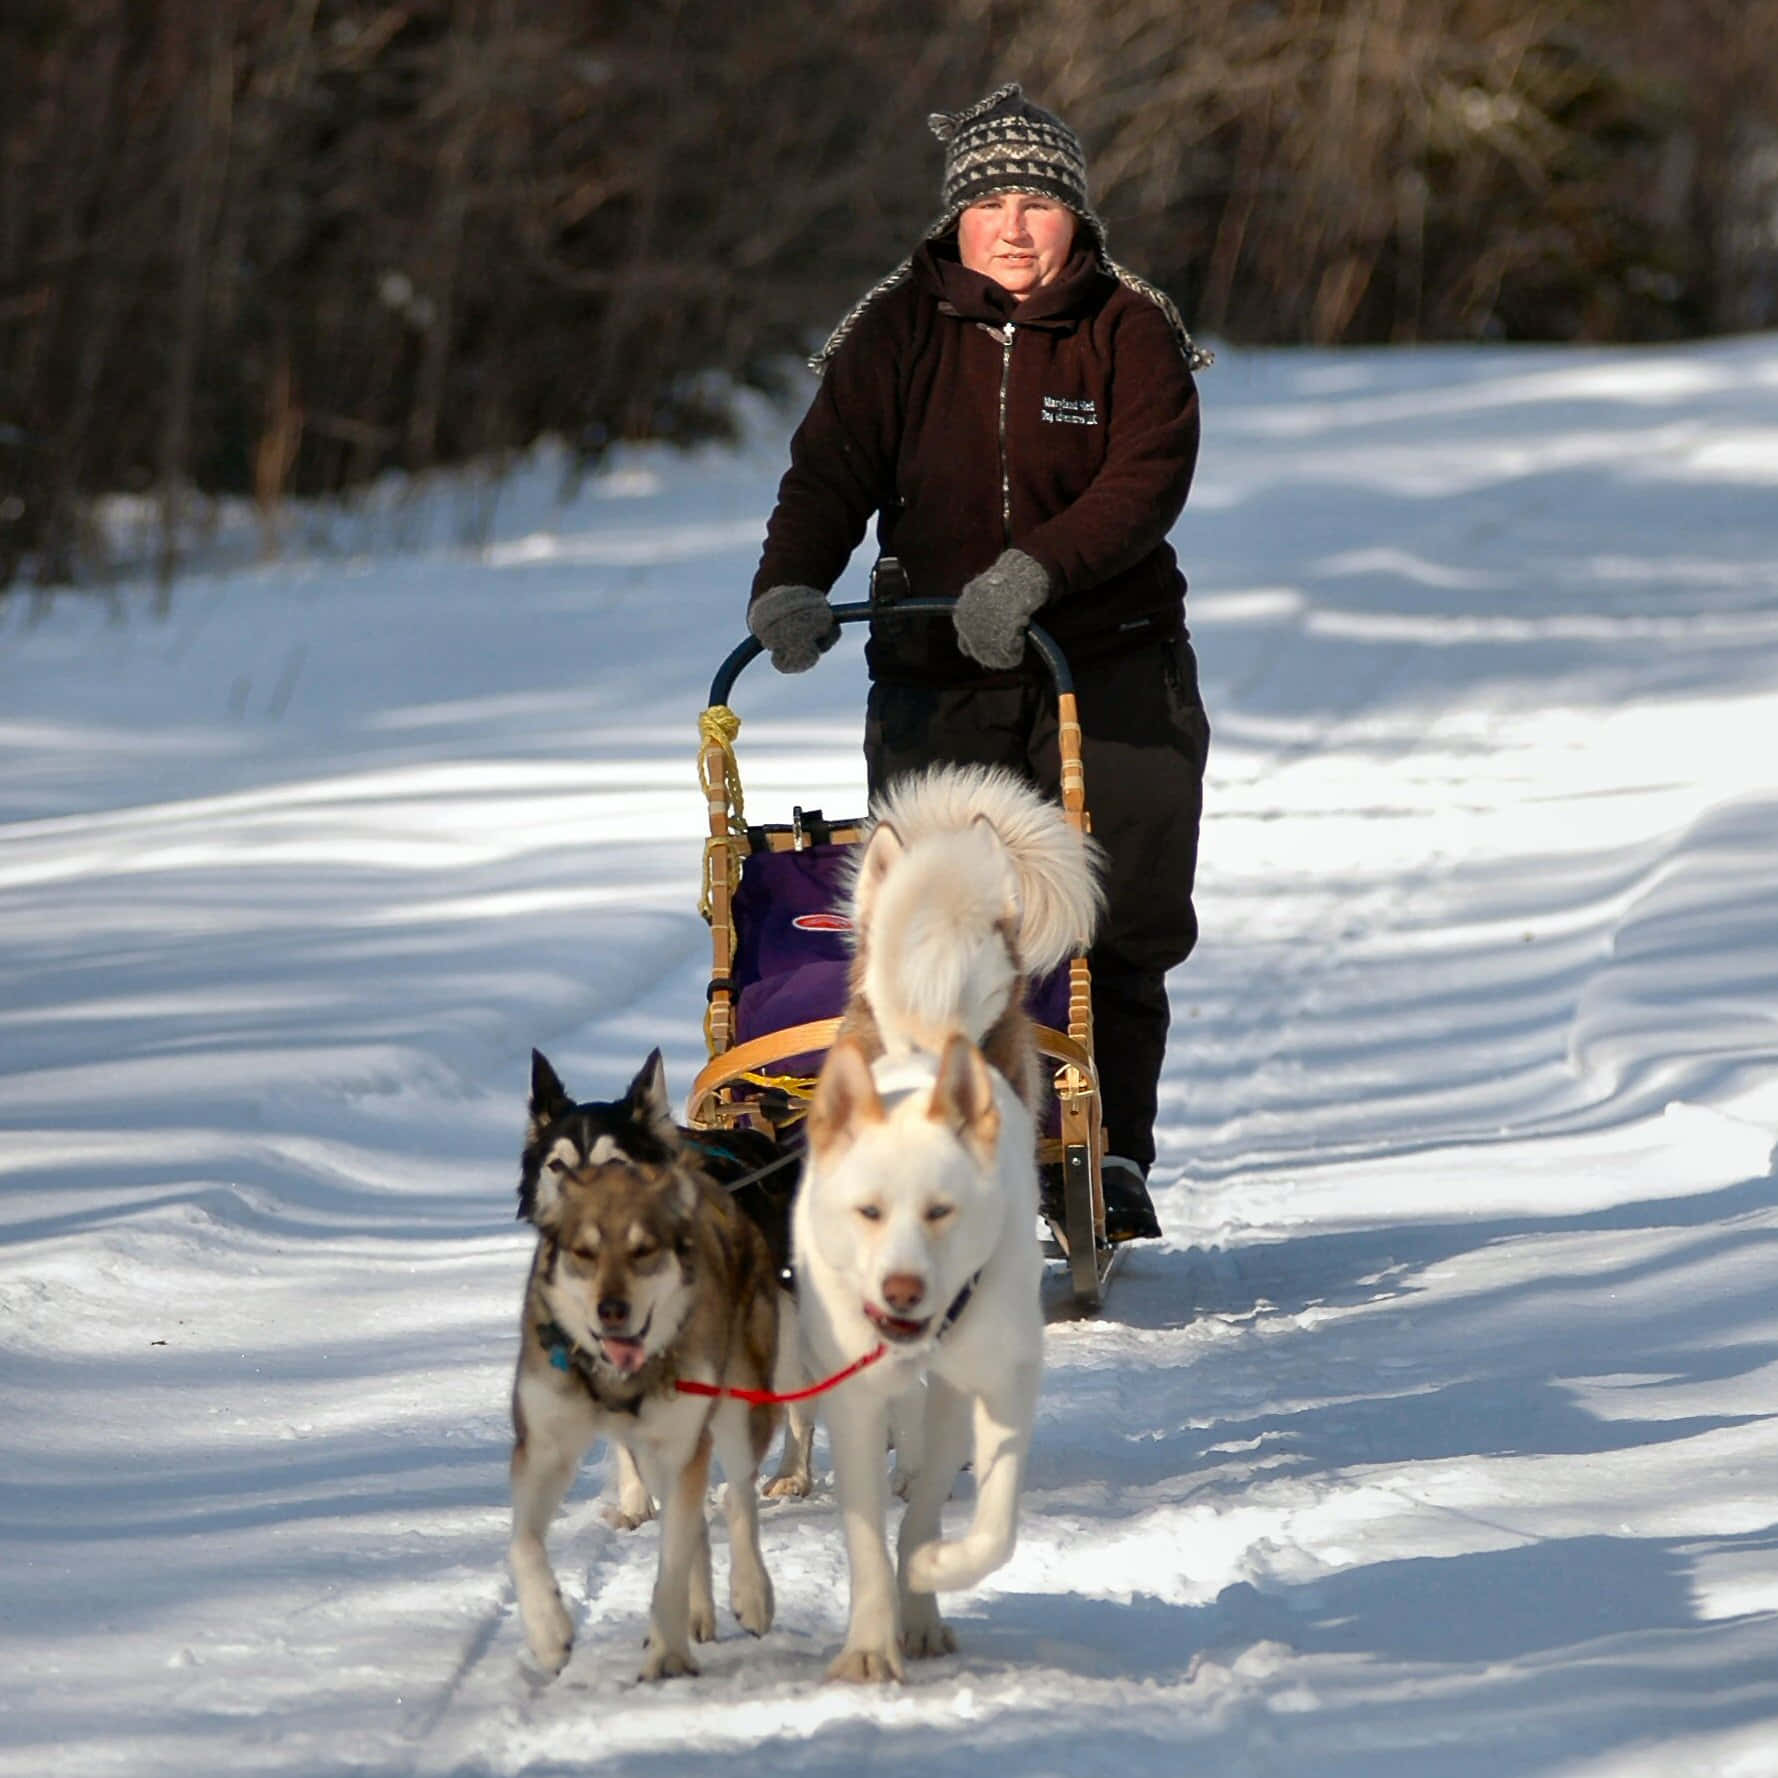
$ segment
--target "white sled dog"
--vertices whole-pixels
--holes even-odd
[[[1100,907],[1093,852],[1055,808],[1007,772],[944,767],[899,783],[883,801],[854,886],[853,917],[859,948],[847,1025],[825,1060],[807,1125],[808,1157],[792,1223],[801,1323],[810,1365],[827,1376],[882,1346],[884,1354],[824,1398],[852,1577],[848,1637],[828,1676],[853,1682],[904,1677],[904,1661],[955,1649],[933,1594],[972,1586],[1010,1557],[1040,1378],[1042,1333],[1033,1107],[1041,1080],[1021,1004],[1027,975],[1051,967],[1089,938]],[[922,1438],[894,1569],[886,1545],[885,1431],[891,1404],[909,1401],[925,1379]],[[941,1513],[963,1460],[973,1457],[978,1495],[967,1534],[941,1539]],[[984,1044],[1015,1079],[988,1064]]]
[[[1012,773],[998,768],[942,766],[897,780],[875,801],[870,837],[861,849],[852,887],[853,964],[840,1037],[856,1037],[870,1058],[916,1048],[936,1057],[957,1031],[970,1038],[1037,1116],[1044,1100],[1043,1074],[1023,1004],[1032,981],[1054,969],[1090,941],[1103,909],[1100,848],[1071,828],[1061,810]]]

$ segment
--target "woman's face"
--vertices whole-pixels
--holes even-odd
[[[1019,193],[1006,193],[987,197],[963,210],[958,222],[958,239],[961,261],[966,268],[987,275],[1020,300],[1054,281],[1068,261],[1078,220],[1070,209],[1052,198]]]

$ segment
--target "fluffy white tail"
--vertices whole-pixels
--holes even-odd
[[[939,1050],[950,1033],[960,1031],[979,1043],[1023,976],[1040,976],[1089,943],[1103,906],[1098,848],[1070,826],[1060,808],[1008,770],[941,765],[895,782],[873,807],[875,825],[853,882],[853,920],[864,962],[863,987],[886,1043]]]

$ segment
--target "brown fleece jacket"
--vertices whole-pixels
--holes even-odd
[[[752,594],[780,584],[831,589],[876,513],[880,551],[901,561],[911,595],[951,597],[1009,546],[1022,550],[1047,569],[1053,592],[1035,617],[1078,659],[1181,632],[1185,583],[1166,539],[1188,496],[1199,440],[1199,406],[1193,378],[1164,311],[1099,267],[1089,249],[1078,250],[1057,282],[1019,304],[990,279],[961,267],[952,242],[921,246],[905,279],[872,300],[838,348],[792,444]],[[948,623],[925,623],[910,637],[898,626],[875,626],[868,657],[876,678],[972,682],[994,677],[958,651]]]

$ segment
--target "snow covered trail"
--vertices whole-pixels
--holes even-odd
[[[1158,1197],[1168,1239],[1130,1254],[1103,1319],[1054,1322],[1021,1547],[990,1583],[949,1603],[963,1650],[882,1694],[819,1683],[843,1630],[846,1572],[830,1493],[765,1512],[779,1624],[758,1643],[727,1627],[695,1683],[634,1683],[655,1539],[602,1523],[593,1463],[553,1536],[581,1640],[554,1686],[527,1671],[504,1574],[506,1393],[527,1243],[510,1214],[528,1048],[542,1045],[577,1091],[614,1091],[657,1042],[681,1091],[702,1057],[695,715],[738,613],[783,450],[783,421],[762,416],[739,451],[629,456],[563,507],[547,458],[504,496],[486,547],[464,548],[445,492],[305,519],[313,542],[291,566],[196,574],[156,622],[146,590],[0,610],[0,1773],[716,1774],[742,1761],[790,1773],[1273,1774],[1622,1777],[1778,1773],[1778,791],[1778,343],[1667,350],[1226,355],[1206,379],[1206,457],[1179,542],[1214,730],[1197,955],[1177,976]],[[813,676],[742,679],[742,766],[752,809],[857,808],[862,668],[853,636]]]

